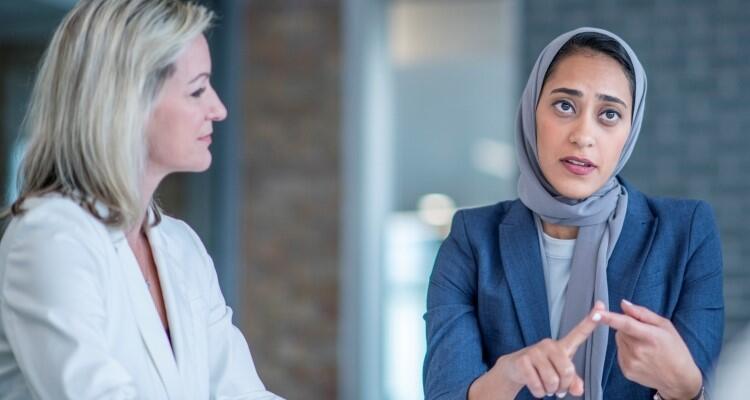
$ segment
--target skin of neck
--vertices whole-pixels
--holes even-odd
[[[576,239],[577,237],[579,228],[575,226],[571,226],[554,224],[542,221],[542,225],[544,233],[554,238],[566,240],[571,239]]]
[[[159,184],[167,174],[156,173],[147,169],[147,170],[141,183],[141,207],[142,213],[136,225],[128,230],[125,234],[128,242],[132,244],[137,243],[143,230],[142,229],[146,220],[148,212],[147,211],[152,198]]]

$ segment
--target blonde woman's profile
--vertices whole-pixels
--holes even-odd
[[[152,196],[167,174],[205,171],[212,162],[210,147],[214,123],[225,119],[228,112],[211,85],[211,61],[205,33],[211,26],[214,14],[203,6],[176,0],[82,0],[69,12],[55,32],[43,58],[33,90],[24,126],[28,140],[19,175],[19,195],[10,208],[10,222],[0,244],[0,399],[277,399],[261,382],[244,336],[232,323],[232,312],[222,297],[213,263],[197,235],[186,223],[161,213]]]

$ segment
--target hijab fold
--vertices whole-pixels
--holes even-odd
[[[518,184],[518,195],[523,204],[534,213],[541,239],[542,222],[579,227],[578,235],[571,264],[571,273],[564,296],[565,302],[560,322],[559,337],[563,337],[588,315],[596,300],[601,300],[608,309],[609,299],[606,269],[608,261],[621,233],[628,202],[628,194],[616,176],[622,169],[631,155],[639,134],[644,112],[646,88],[646,75],[636,55],[626,42],[612,33],[598,28],[583,27],[563,34],[556,38],[544,48],[535,63],[523,92],[516,121],[516,150],[520,173]],[[576,200],[562,197],[544,177],[539,166],[536,127],[536,107],[548,68],[562,46],[574,36],[584,32],[598,33],[616,40],[627,52],[635,77],[631,129],[613,174],[603,186],[586,199]],[[603,391],[601,384],[608,337],[608,328],[600,325],[572,358],[577,372],[584,380],[584,399],[589,400],[603,400]],[[544,253],[544,242],[540,240],[540,247]],[[541,259],[546,263],[546,258],[543,253]]]

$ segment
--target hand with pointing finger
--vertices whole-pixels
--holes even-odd
[[[644,386],[655,388],[664,399],[693,399],[701,391],[702,376],[689,351],[687,346],[669,319],[662,317],[648,309],[623,300],[622,304],[623,314],[612,312],[602,312],[602,322],[618,331],[615,336],[617,346],[618,362],[625,377]]]
[[[546,339],[513,353],[498,358],[494,366],[486,373],[475,381],[469,389],[469,400],[492,399],[513,399],[524,386],[536,397],[555,394],[562,398],[568,392],[576,396],[582,396],[584,389],[583,381],[575,369],[572,358],[581,344],[585,342],[597,326],[605,309],[601,302],[597,302],[590,314],[563,338],[558,340]]]

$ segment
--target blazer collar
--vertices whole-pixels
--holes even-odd
[[[625,220],[620,236],[609,261],[607,271],[609,294],[609,309],[614,312],[623,313],[620,304],[622,299],[632,299],[638,277],[650,251],[659,221],[650,210],[646,197],[622,178],[619,178],[628,193],[628,205]],[[604,366],[602,387],[606,387],[615,357],[616,346],[614,331],[610,331]]]
[[[525,345],[532,345],[545,338],[550,337],[549,313],[545,282],[538,237],[532,212],[518,200],[511,203],[499,226],[499,245],[502,264],[514,304]],[[628,193],[628,204],[623,229],[608,264],[607,273],[609,292],[609,309],[621,313],[620,301],[624,298],[631,300],[639,274],[649,252],[658,221],[651,212],[645,196],[623,179],[618,177]],[[613,364],[616,346],[614,335],[610,332],[603,373],[603,387],[606,383]]]
[[[549,312],[545,281],[538,236],[532,212],[518,200],[511,203],[510,207],[499,226],[499,242],[502,265],[507,280],[522,333],[525,345],[528,346],[550,336]]]
[[[186,284],[183,270],[185,262],[180,251],[181,247],[170,241],[160,224],[147,231],[153,254],[159,275],[163,297],[165,304],[171,337],[173,354],[178,367],[183,376],[190,368],[188,357],[191,353],[189,340],[194,336],[188,330],[190,319],[188,312],[189,304]]]
[[[171,338],[171,344],[163,327],[144,279],[133,253],[122,231],[110,231],[118,255],[134,315],[141,337],[158,372],[169,398],[185,398],[185,381],[181,376],[181,362],[186,351],[184,339],[187,335],[183,333],[184,317],[180,311],[180,304],[184,307],[187,303],[183,298],[183,281],[174,272],[176,267],[166,241],[158,227],[153,227],[147,233],[159,275],[162,292],[166,308]]]

